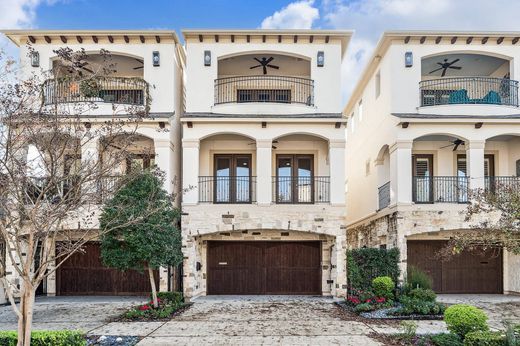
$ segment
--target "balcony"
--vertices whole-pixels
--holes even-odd
[[[50,79],[44,82],[43,89],[43,101],[44,105],[77,102],[95,102],[141,106],[147,106],[148,102],[148,85],[146,81],[137,77],[94,77],[94,78],[77,81],[66,78],[60,79]]]
[[[520,190],[520,177],[514,176],[486,176],[485,179],[485,191],[493,193],[506,193],[504,194],[513,193],[518,193]]]
[[[256,201],[256,177],[252,176],[199,176],[199,202],[202,203],[225,204],[249,204]]]
[[[469,178],[464,176],[414,176],[412,184],[412,194],[413,202],[418,203],[468,203],[468,184]]]
[[[476,77],[457,77],[420,81],[421,107],[454,104],[501,105],[518,107],[518,81],[504,78]]]
[[[309,106],[314,106],[314,80],[300,77],[269,75],[254,75],[252,76],[239,76],[219,78],[215,80],[214,93],[215,97],[214,101],[215,105],[234,103],[270,103],[293,104],[301,104]]]
[[[273,202],[277,204],[305,204],[326,203],[330,202],[330,176],[301,176],[297,177],[293,176],[272,176],[273,192]]]
[[[387,182],[378,188],[378,210],[382,210],[390,205],[390,182]]]

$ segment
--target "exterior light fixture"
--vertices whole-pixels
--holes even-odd
[[[205,50],[204,53],[204,66],[211,66],[211,51],[207,50]]]
[[[323,67],[324,65],[324,51],[318,51],[317,56],[317,66],[319,67]]]
[[[34,51],[32,52],[31,53],[31,66],[34,67],[39,67],[40,63],[40,61],[39,52],[35,51]]]
[[[153,62],[153,66],[160,66],[160,56],[158,51],[153,51],[152,56]]]
[[[407,67],[408,68],[413,66],[413,56],[412,52],[406,52],[405,55],[405,67]]]

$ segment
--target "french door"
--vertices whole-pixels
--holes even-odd
[[[433,155],[429,154],[416,154],[412,156],[412,166],[413,172],[412,172],[414,181],[413,184],[413,201],[417,203],[433,203]]]
[[[313,155],[277,155],[276,178],[276,203],[287,203],[289,204],[304,203],[314,204],[314,180]]]
[[[252,174],[251,163],[251,155],[247,154],[218,154],[214,156],[214,180],[213,199],[214,203],[251,203],[252,199],[251,172]]]

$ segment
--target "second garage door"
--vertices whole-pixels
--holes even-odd
[[[452,258],[448,261],[442,261],[435,256],[441,248],[446,245],[446,241],[408,241],[408,257],[407,261],[408,265],[413,265],[428,273],[433,280],[433,289],[438,293],[502,293],[503,289],[502,262],[502,252],[490,250],[486,251],[465,252]]]
[[[286,294],[321,295],[321,242],[232,242],[223,242],[213,241],[208,243],[207,262],[208,266],[207,275],[207,286],[208,294],[218,295],[247,294]]]
[[[132,270],[128,270],[124,272],[103,266],[100,255],[100,244],[92,242],[83,246],[83,252],[78,252],[74,254],[67,260],[63,264],[57,271],[57,295],[148,295],[151,290],[149,278],[147,274]],[[159,284],[158,272],[155,272],[156,288]]]

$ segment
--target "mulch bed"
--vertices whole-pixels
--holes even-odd
[[[96,335],[92,335],[87,337],[87,346],[135,346],[138,342],[142,340],[142,337],[136,336],[124,336],[102,335],[104,336]]]
[[[189,302],[191,303],[185,303],[178,309],[168,317],[166,318],[156,318],[145,316],[140,317],[136,318],[126,318],[122,316],[119,316],[109,321],[112,322],[155,322],[168,321],[173,318],[183,313],[189,309],[193,304],[193,303]]]
[[[387,313],[393,309],[383,309],[370,312],[364,312],[358,315],[344,302],[336,302],[335,304],[340,308],[346,311],[359,317],[360,321],[375,320],[393,320],[397,321],[406,320],[443,320],[443,315],[388,315]]]

